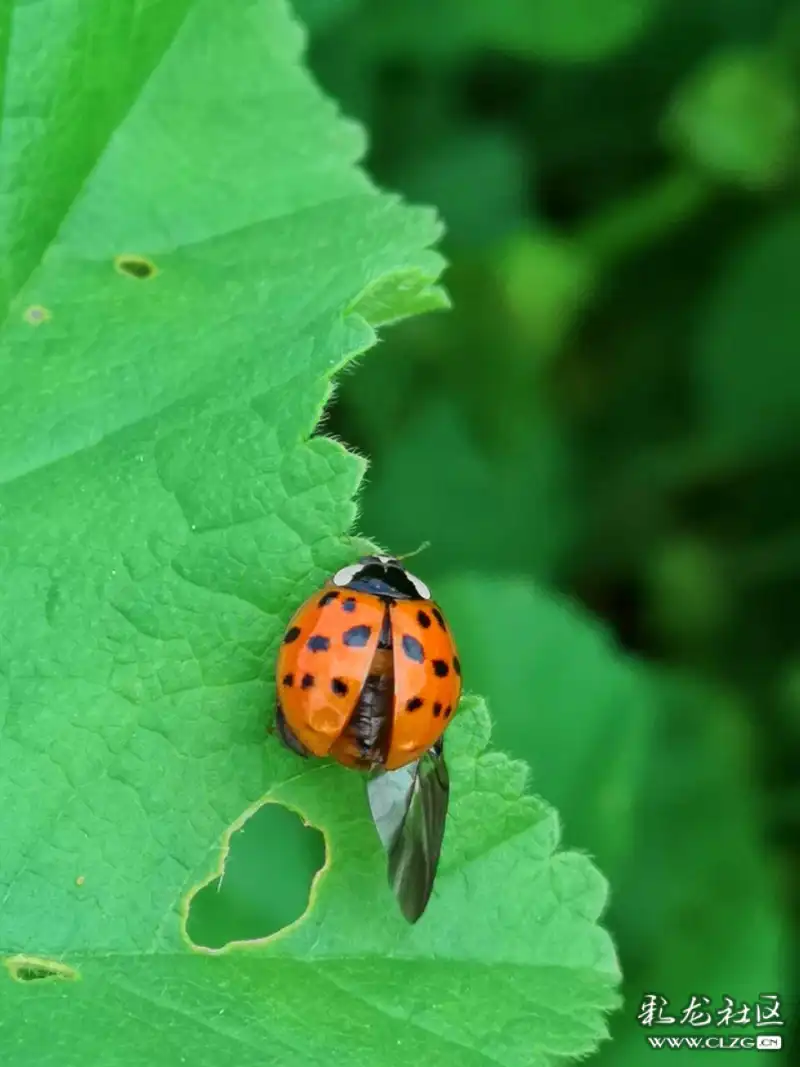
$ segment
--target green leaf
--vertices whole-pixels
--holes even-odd
[[[637,861],[628,878],[616,884],[612,911],[624,954],[629,994],[625,1015],[616,1016],[615,1041],[600,1057],[600,1063],[640,1065],[647,1032],[635,1020],[644,996],[651,991],[669,998],[669,1014],[679,1017],[692,994],[711,997],[714,1011],[723,1007],[722,995],[753,1005],[761,993],[776,993],[783,1001],[783,1019],[788,1018],[792,983],[784,948],[791,935],[780,892],[780,872],[765,837],[753,755],[757,747],[747,711],[734,695],[717,685],[684,673],[659,671],[652,675],[657,716],[646,763],[646,788],[638,805],[634,846]],[[664,1033],[687,1033],[688,1027],[663,1027]],[[749,1053],[754,1062],[761,1053]]]
[[[559,852],[555,812],[523,792],[525,768],[486,748],[486,710],[468,700],[452,730],[453,813],[435,897],[423,923],[408,928],[394,906],[359,776],[328,765],[307,766],[264,734],[272,713],[274,654],[291,609],[364,545],[346,537],[365,463],[328,438],[312,436],[337,369],[375,342],[374,323],[431,307],[442,260],[426,249],[439,233],[434,217],[378,193],[353,165],[364,141],[316,91],[299,63],[301,36],[277,0],[161,4],[158,21],[138,2],[109,6],[72,0],[43,20],[35,6],[18,6],[6,61],[5,98],[42,117],[36,125],[5,118],[4,172],[14,193],[3,201],[10,305],[0,341],[6,401],[0,456],[0,839],[0,953],[0,1049],[6,1056],[65,1067],[124,1060],[125,1065],[238,1062],[375,1063],[391,1047],[395,1064],[456,1055],[466,1065],[542,1063],[591,1050],[602,1037],[618,973],[610,938],[595,924],[607,895],[604,881],[585,857]],[[285,805],[325,832],[329,860],[304,919],[269,941],[216,956],[191,950],[183,929],[190,894],[217,876],[228,836],[266,801]],[[86,110],[112,81],[119,98],[99,114],[91,153],[82,142]],[[55,174],[67,175],[57,203],[47,193]]]
[[[419,0],[380,0],[372,5],[371,36],[373,47],[394,52],[406,52],[448,58],[464,52],[489,47],[543,59],[569,61],[596,59],[623,49],[642,32],[657,10],[660,0],[503,0],[487,3],[464,4],[457,0],[439,0],[434,6]]]
[[[410,315],[449,308],[449,300],[441,288],[430,284],[430,275],[418,269],[397,271],[383,276],[361,293],[349,310],[358,314],[376,327],[396,322]]]
[[[395,174],[398,185],[409,199],[435,203],[443,215],[449,241],[456,247],[474,249],[484,247],[510,235],[524,222],[530,179],[522,141],[504,132],[467,123],[457,126],[450,136],[441,139],[430,149],[419,152]]]
[[[521,232],[508,242],[499,258],[498,271],[510,309],[521,331],[546,358],[559,350],[592,296],[596,271],[590,257],[574,242],[542,230],[534,233]]]
[[[618,866],[630,862],[635,810],[642,784],[652,716],[649,688],[634,665],[615,648],[605,630],[571,603],[550,595],[523,578],[490,577],[474,574],[457,574],[437,585],[437,595],[456,631],[467,683],[487,694],[498,720],[493,735],[499,746],[530,764],[536,791],[553,798],[564,821],[568,843],[592,851],[605,871],[616,872]]]
[[[695,536],[672,537],[656,547],[647,559],[643,577],[649,607],[648,623],[663,648],[679,651],[689,660],[701,650],[712,650],[737,608],[736,598],[728,570],[723,566],[718,548]]]
[[[179,405],[219,403],[219,395],[245,397],[259,390],[268,367],[273,388],[302,373],[332,373],[351,351],[368,346],[374,334],[354,316],[342,323],[342,311],[364,290],[381,283],[386,306],[414,307],[404,291],[406,276],[435,278],[442,267],[437,255],[419,250],[438,232],[428,212],[400,213],[392,198],[375,196],[367,178],[351,164],[364,145],[360,130],[335,120],[332,105],[310,87],[295,61],[301,35],[287,22],[281,4],[238,2],[215,16],[214,55],[205,58],[204,4],[195,4],[142,92],[131,93],[125,119],[94,166],[83,173],[79,196],[59,224],[57,241],[34,250],[41,262],[13,301],[0,355],[14,360],[7,402],[13,413],[0,444],[0,472],[6,478],[25,473],[168,410],[179,420]],[[133,253],[151,256],[159,272],[153,279],[138,282],[113,270],[114,256]],[[35,38],[15,37],[15,48],[45,51],[38,24]],[[25,314],[32,305],[46,308],[50,318],[33,329]],[[162,143],[165,106],[175,141],[165,158]],[[18,181],[23,195],[39,194],[34,174]],[[200,61],[216,74],[200,85],[196,80]],[[397,300],[389,301],[385,276],[397,278]],[[320,343],[333,328],[341,334],[334,346]],[[115,46],[127,54],[128,38],[121,35]],[[418,283],[423,308],[431,296]],[[68,370],[59,351],[70,349]],[[22,235],[33,248],[37,234]],[[299,251],[316,245],[314,257]],[[136,321],[136,345],[129,339]]]
[[[759,992],[785,986],[781,947],[786,938],[779,906],[777,872],[765,850],[755,785],[754,739],[749,717],[733,694],[687,675],[655,674],[659,712],[648,762],[648,792],[639,809],[636,877],[628,889],[626,913],[640,949],[644,949],[644,921],[656,937],[660,956],[652,974],[664,990],[685,992],[689,973],[695,985],[703,978],[705,989],[756,998]],[[697,932],[690,945],[678,944],[674,938],[663,937],[664,931],[696,925]],[[649,916],[633,906],[633,900],[648,900]],[[669,877],[677,862],[683,873],[681,880]],[[674,782],[680,781],[684,787],[676,795]]]
[[[362,0],[292,0],[292,6],[300,20],[314,33],[326,30],[358,7]]]
[[[562,472],[567,466],[566,449],[545,415],[528,427],[523,441],[506,456],[492,457],[482,450],[461,412],[454,405],[439,399],[418,408],[388,445],[385,455],[376,460],[363,497],[362,521],[379,543],[396,545],[396,551],[411,552],[423,541],[431,541],[424,558],[425,569],[436,574],[472,567],[509,570],[530,568],[547,575],[567,548],[572,528],[571,502]],[[495,521],[498,513],[509,517],[506,526]]]
[[[791,446],[796,440],[796,428],[800,410],[800,377],[795,373],[800,336],[795,280],[800,272],[800,214],[795,212],[780,215],[748,238],[732,257],[717,282],[700,325],[697,342],[696,387],[708,439],[716,448],[740,453]]]
[[[551,808],[523,792],[528,768],[496,752],[485,752],[490,723],[483,704],[468,698],[448,736],[453,790],[450,826],[429,921],[411,929],[386,902],[385,874],[357,776],[327,764],[297,774],[295,761],[272,749],[272,765],[281,767],[266,798],[298,808],[311,823],[325,826],[333,859],[329,874],[318,883],[311,914],[284,935],[246,951],[215,956],[182,952],[180,942],[170,946],[170,922],[162,921],[152,944],[128,952],[79,950],[68,957],[81,981],[39,984],[32,1000],[28,981],[9,983],[4,992],[7,1038],[29,1055],[48,1049],[47,1028],[82,1036],[69,1063],[129,1045],[145,1011],[149,1026],[136,1038],[134,1063],[162,1062],[166,1033],[192,1062],[210,1063],[233,1047],[243,1064],[260,1063],[263,1052],[292,1054],[305,1062],[368,1063],[388,1040],[396,1047],[394,1063],[412,1063],[422,1054],[446,1056],[457,1045],[460,1063],[548,1064],[554,1056],[586,1054],[605,1033],[603,1014],[616,1005],[617,966],[609,937],[594,924],[607,898],[605,883],[584,856],[556,851],[559,821]],[[442,993],[447,984],[459,984],[458,998]],[[81,889],[91,893],[88,876]]]
[[[773,186],[784,179],[797,158],[800,118],[791,77],[765,53],[741,50],[717,53],[679,89],[666,120],[665,133],[667,139],[695,162],[719,178],[757,189]]]

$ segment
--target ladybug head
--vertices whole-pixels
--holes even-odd
[[[406,569],[396,557],[372,555],[363,557],[356,563],[343,568],[332,577],[335,585],[396,599],[430,599],[430,590],[422,581]]]

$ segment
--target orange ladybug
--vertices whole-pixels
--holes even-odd
[[[461,691],[461,668],[453,636],[439,607],[432,601],[428,587],[392,556],[367,556],[337,572],[324,587],[298,609],[284,634],[277,661],[276,730],[281,741],[300,756],[330,757],[346,766],[372,772],[367,788],[372,816],[388,854],[390,881],[406,919],[414,923],[425,909],[431,894],[443,838],[449,795],[449,781],[441,737],[456,711]]]

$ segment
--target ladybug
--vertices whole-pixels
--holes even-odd
[[[295,612],[284,634],[276,665],[276,734],[287,747],[303,757],[330,757],[345,766],[369,772],[367,791],[372,817],[388,855],[389,880],[406,920],[416,922],[426,908],[435,878],[444,832],[449,796],[449,778],[444,756],[443,733],[455,714],[461,692],[461,668],[453,636],[440,608],[432,601],[429,588],[395,557],[371,555],[341,569]]]

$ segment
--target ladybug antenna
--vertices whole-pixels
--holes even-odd
[[[397,559],[402,561],[403,560],[409,559],[417,555],[431,546],[430,541],[423,541],[417,549],[409,553],[395,557]]]

